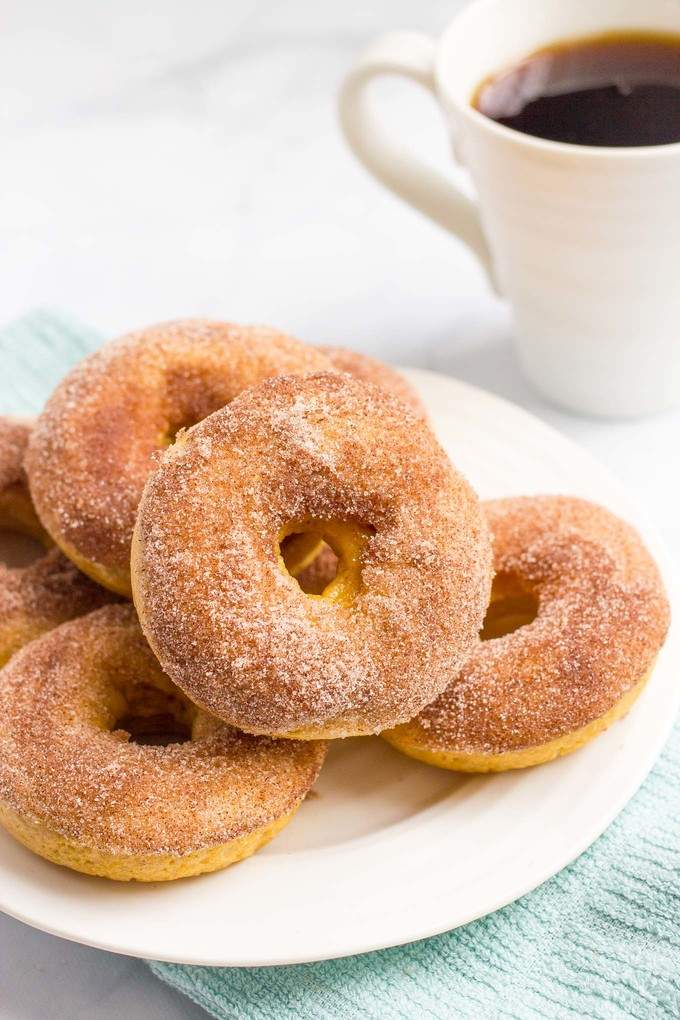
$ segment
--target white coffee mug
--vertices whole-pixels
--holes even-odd
[[[341,122],[348,142],[361,161],[386,186],[468,244],[478,256],[493,284],[512,304],[520,359],[527,374],[550,399],[583,413],[606,416],[633,416],[656,411],[680,401],[680,143],[630,148],[595,147],[558,143],[520,133],[483,116],[470,103],[480,81],[550,43],[620,29],[657,30],[680,33],[680,0],[476,0],[454,19],[438,42],[418,33],[400,32],[382,37],[368,50],[348,76],[340,97]],[[403,75],[430,89],[439,101],[452,131],[456,156],[469,168],[478,199],[473,202],[449,179],[424,164],[397,139],[388,139],[369,102],[368,85],[376,75]]]

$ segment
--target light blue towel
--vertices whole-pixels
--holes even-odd
[[[498,1020],[657,1020],[680,1017],[680,727],[676,727],[664,754],[638,794],[599,840],[573,864],[522,900],[464,928],[404,947],[341,960],[292,967],[262,968],[209,968],[150,963],[155,973],[222,1020]],[[70,320],[47,313],[35,313],[5,330],[0,337],[2,354],[1,411],[26,414],[36,410],[66,368],[99,342],[99,336]]]
[[[402,947],[335,961],[278,968],[210,968],[152,963],[153,971],[222,1020],[605,1020],[657,1020],[680,1017],[680,725],[676,727],[664,753],[638,794],[599,840],[574,863],[532,893],[496,913],[447,934]]]

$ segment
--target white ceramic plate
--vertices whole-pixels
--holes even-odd
[[[148,958],[211,965],[267,965],[318,960],[396,945],[451,929],[507,904],[553,875],[592,843],[631,797],[651,767],[668,734],[680,700],[678,648],[673,634],[661,655],[651,681],[629,717],[575,755],[532,770],[487,777],[463,777],[413,762],[377,738],[335,742],[316,788],[290,826],[260,854],[219,874],[165,884],[124,885],[88,877],[48,864],[0,832],[0,909],[45,931],[101,948]],[[605,504],[637,524],[663,567],[666,555],[620,487],[600,465],[566,439],[520,409],[489,394],[445,377],[415,371],[407,373],[424,398],[443,445],[484,497],[545,492],[576,494]]]

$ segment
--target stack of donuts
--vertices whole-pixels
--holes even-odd
[[[0,821],[15,838],[50,861],[85,873],[121,880],[166,880],[218,870],[257,851],[290,821],[321,771],[330,739],[379,735],[404,754],[448,770],[490,772],[539,764],[580,747],[625,713],[643,688],[666,633],[670,611],[657,568],[634,529],[606,510],[578,499],[550,495],[481,502],[439,445],[415,392],[389,367],[352,351],[308,346],[276,330],[202,321],[182,321],[150,328],[104,345],[67,374],[35,422],[0,420],[0,526],[33,537],[45,550],[27,566],[0,569]]]

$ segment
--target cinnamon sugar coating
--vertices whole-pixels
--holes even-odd
[[[232,400],[244,389],[272,375],[310,371],[329,366],[324,354],[274,329],[188,319],[155,326],[110,342],[76,366],[58,386],[37,422],[26,459],[31,491],[39,517],[56,542],[92,576],[123,594],[129,594],[129,566],[130,544],[139,498],[160,449],[172,442],[178,429],[192,425]]]
[[[483,504],[493,536],[494,566],[499,575],[513,576],[538,599],[538,614],[532,622],[504,636],[481,642],[446,691],[413,720],[395,731],[398,746],[420,747],[428,750],[492,755],[539,746],[581,728],[605,715],[648,674],[665,638],[669,622],[669,605],[658,569],[635,530],[606,509],[583,500],[557,496],[500,499]]]
[[[24,456],[33,424],[32,420],[0,416],[0,492],[4,492],[15,485],[26,486],[26,480],[23,465]]]
[[[10,567],[0,562],[0,665],[27,642],[59,624],[88,612],[114,600],[114,596],[81,573],[58,549],[52,547],[49,539],[40,526],[32,507],[22,464],[31,429],[30,422],[0,417],[0,528],[26,533],[48,545],[43,555],[24,567]]]
[[[419,397],[413,388],[403,376],[389,365],[375,358],[348,348],[324,345],[320,345],[318,349],[324,353],[336,370],[348,373],[358,379],[381,387],[408,405],[413,411],[421,416],[426,417],[425,409]]]
[[[42,824],[67,839],[110,855],[185,855],[206,847],[214,847],[263,827],[297,807],[317,777],[325,755],[324,743],[279,741],[244,734],[200,713],[193,720],[193,739],[164,746],[149,746],[129,741],[129,734],[115,726],[128,701],[149,688],[174,691],[143,637],[132,605],[111,606],[56,629],[21,651],[0,674],[0,800],[23,817]]]
[[[455,470],[426,424],[383,390],[333,372],[270,380],[244,394],[187,433],[165,456],[145,487],[133,545],[134,598],[143,627],[166,672],[196,702],[232,724],[249,731],[282,734],[320,731],[334,735],[377,731],[411,717],[440,692],[468,655],[482,622],[489,595],[491,573],[490,540],[476,495]],[[352,522],[371,533],[362,548],[358,591],[349,606],[306,595],[281,565],[277,537],[286,525],[307,520]]]

